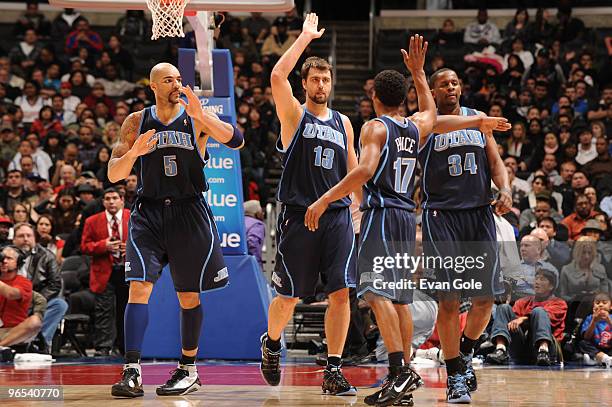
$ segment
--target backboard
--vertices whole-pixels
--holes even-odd
[[[294,0],[194,0],[190,0],[185,10],[198,10],[240,12],[282,12],[290,10],[294,5]],[[49,0],[50,5],[60,8],[91,9],[133,10],[144,10],[148,8],[145,0],[137,1],[139,0]]]

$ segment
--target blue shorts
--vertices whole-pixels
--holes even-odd
[[[492,206],[485,206],[471,209],[451,210],[427,209],[423,211],[422,218],[423,250],[428,262],[426,269],[433,270],[435,277],[435,283],[443,284],[427,287],[436,290],[438,294],[446,292],[457,294],[462,298],[499,295],[504,292],[503,279],[498,257],[498,246]]]
[[[217,229],[211,210],[202,196],[181,200],[150,200],[138,199],[135,203],[129,220],[129,234],[126,246],[126,261],[125,268],[126,280],[156,282],[165,266],[169,264],[174,286],[177,292],[201,292],[224,287],[228,282],[228,272],[223,256]]]
[[[320,217],[318,230],[311,232],[304,225],[305,208],[283,206],[277,221],[277,249],[275,269],[272,276],[272,284],[278,294],[288,297],[304,297],[314,295],[317,284],[320,276],[327,294],[348,287],[355,287],[355,264],[356,258],[352,220],[349,208],[332,209],[327,211]]]
[[[404,304],[411,304],[414,289],[406,285],[408,281],[413,280],[415,270],[404,266],[412,264],[401,261],[399,265],[395,262],[392,267],[384,267],[384,259],[397,259],[398,254],[401,258],[414,255],[416,235],[416,224],[414,212],[397,208],[373,208],[365,211],[362,217],[357,267],[359,282],[357,295],[362,297],[369,292],[390,299],[393,303]]]

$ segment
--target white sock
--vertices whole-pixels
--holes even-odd
[[[503,349],[501,350],[506,351],[506,345],[502,343],[500,343],[496,345],[496,350],[499,349]]]

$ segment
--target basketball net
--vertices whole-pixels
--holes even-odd
[[[182,22],[185,8],[189,0],[147,0],[147,5],[152,14],[152,19],[153,23],[152,30],[152,35],[151,39],[155,40],[162,37],[184,37],[183,27]]]

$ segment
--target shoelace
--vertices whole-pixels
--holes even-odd
[[[138,375],[138,370],[134,368],[126,368],[128,369],[124,369],[122,377],[124,381],[125,380],[131,376],[133,375],[136,376]]]
[[[335,390],[348,388],[351,386],[343,375],[340,369],[339,368],[337,369],[330,369],[329,372],[331,375],[332,384]]]
[[[456,374],[454,375],[449,377],[449,387],[453,387],[453,392],[459,391],[466,392],[468,391],[468,389],[463,378],[460,374]]]
[[[278,366],[280,358],[280,352],[273,352],[266,348],[266,350],[264,353],[264,357],[267,364],[272,365],[274,367]]]
[[[179,381],[185,377],[187,377],[189,374],[186,370],[177,368],[170,371],[171,376],[169,380],[165,384],[169,386],[174,384],[174,383]]]

